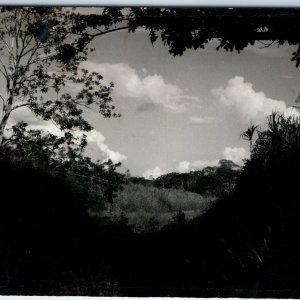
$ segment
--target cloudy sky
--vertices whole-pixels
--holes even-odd
[[[184,172],[193,169],[200,169],[207,165],[216,165],[219,159],[226,158],[242,165],[242,159],[248,156],[249,144],[241,139],[240,135],[251,123],[264,125],[267,115],[274,111],[281,111],[288,115],[293,113],[292,105],[300,92],[299,83],[299,71],[290,60],[293,49],[288,47],[261,49],[262,45],[258,44],[239,54],[216,51],[213,44],[205,50],[187,51],[180,57],[172,57],[160,42],[152,46],[145,32],[141,31],[134,34],[121,32],[100,37],[94,44],[97,50],[84,65],[88,69],[100,72],[107,82],[113,81],[115,85],[113,96],[117,109],[123,116],[119,119],[103,119],[90,112],[88,116],[94,126],[105,138],[105,143],[110,150],[118,153],[115,158],[119,155],[125,169],[130,169],[132,175],[157,176],[165,172],[176,171]],[[98,147],[93,147],[92,154],[97,155]]]
[[[122,32],[115,32],[95,40],[93,45],[96,49],[83,64],[84,67],[102,74],[105,82],[115,82],[113,98],[118,112],[122,114],[121,118],[104,119],[93,111],[86,112],[86,116],[96,129],[88,135],[90,143],[88,152],[92,157],[102,159],[108,158],[122,162],[122,170],[129,169],[132,175],[150,177],[156,177],[164,173],[173,171],[184,172],[194,169],[200,169],[208,165],[217,165],[219,159],[230,159],[239,164],[243,164],[243,158],[248,156],[249,144],[241,139],[240,135],[251,123],[264,125],[268,114],[275,110],[287,114],[296,113],[291,107],[300,92],[299,79],[300,71],[290,59],[294,49],[286,46],[261,49],[262,45],[258,44],[239,54],[215,50],[216,44],[212,43],[206,50],[186,51],[183,56],[174,58],[168,53],[168,49],[159,42],[152,46],[145,32],[138,31],[133,34]]]

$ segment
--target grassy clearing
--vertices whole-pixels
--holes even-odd
[[[185,214],[186,220],[190,220],[199,215],[205,213],[214,202],[216,198],[212,197],[204,197],[198,194],[176,189],[162,189],[151,186],[147,186],[140,184],[128,183],[121,192],[120,190],[114,201],[113,205],[104,212],[104,215],[112,214],[115,215],[120,215],[121,213],[125,213],[129,223],[136,232],[149,231],[159,229],[173,220],[177,212],[181,211]]]

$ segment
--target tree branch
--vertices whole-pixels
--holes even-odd
[[[122,30],[127,29],[129,29],[129,26],[126,26],[122,27],[116,28],[109,30],[108,30],[94,34],[90,34],[90,35],[92,38],[103,35],[109,33]]]
[[[25,103],[23,104],[17,105],[11,108],[11,111],[15,110],[21,107],[27,107],[31,104],[27,103]]]

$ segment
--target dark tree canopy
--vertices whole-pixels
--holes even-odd
[[[290,45],[299,45],[300,41],[298,34],[298,30],[300,21],[299,17],[300,9],[269,9],[255,8],[247,9],[237,8],[233,9],[223,8],[192,8],[188,9],[180,8],[169,8],[167,9],[135,9],[136,19],[132,24],[132,30],[137,26],[144,25],[150,32],[151,41],[153,42],[160,36],[163,42],[169,46],[170,53],[174,55],[182,55],[186,49],[192,49],[204,48],[207,43],[213,39],[218,39],[220,42],[217,49],[223,48],[228,51],[235,50],[239,52],[249,45],[253,45],[258,40],[276,42],[280,45],[287,43]],[[294,53],[294,59],[298,61],[298,54]]]
[[[228,51],[241,51],[249,45],[253,45],[257,41],[262,41],[265,46],[275,43],[279,46],[285,44],[298,46],[298,48],[291,58],[298,66],[300,62],[300,40],[298,32],[300,23],[300,8],[235,8],[231,9],[227,8],[144,8],[136,7],[131,9],[115,8],[106,8],[100,16],[95,14],[84,16],[78,16],[74,24],[73,30],[79,31],[83,34],[80,43],[82,45],[88,42],[92,39],[109,31],[113,31],[126,28],[129,32],[133,32],[138,28],[145,28],[149,33],[150,40],[153,44],[159,37],[167,47],[172,55],[181,55],[188,49],[194,49],[205,48],[210,41],[217,39],[219,42],[217,49],[223,48]],[[99,30],[98,33],[92,34],[87,33],[90,29]]]

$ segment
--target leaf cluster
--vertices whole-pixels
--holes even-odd
[[[36,115],[47,121],[51,120],[62,130],[78,129],[88,131],[93,128],[83,116],[84,109],[94,109],[101,115],[105,117],[116,117],[121,116],[114,112],[115,107],[111,105],[112,99],[110,95],[113,87],[112,83],[104,85],[102,76],[96,72],[90,72],[85,69],[79,69],[79,64],[87,58],[89,48],[80,49],[76,46],[81,38],[81,33],[73,31],[74,23],[78,15],[61,8],[40,8],[31,7],[27,8],[18,8],[4,9],[0,16],[0,75],[4,77],[5,87],[4,92],[0,94],[3,105],[4,115],[9,116],[12,111],[22,107],[27,107]]]
[[[300,42],[298,32],[300,21],[299,15],[300,13],[299,9],[293,9],[249,8],[236,8],[232,9],[224,8],[133,8],[129,16],[129,31],[134,32],[137,28],[142,27],[149,32],[150,41],[153,43],[160,37],[163,43],[169,48],[169,52],[174,56],[181,55],[188,49],[204,49],[210,41],[218,41],[217,50],[222,48],[228,51],[237,51],[238,53],[250,45],[254,45],[255,41],[260,41],[263,48],[275,43],[279,46],[285,44],[298,46],[297,50],[293,53],[291,60],[296,62],[298,68],[300,61]]]
[[[102,162],[98,161],[94,161],[89,157],[85,156],[85,149],[87,145],[86,135],[79,136],[70,131],[65,131],[60,137],[42,130],[29,129],[27,123],[20,122],[12,127],[12,131],[9,138],[5,138],[1,150],[1,160],[8,160],[19,166],[33,168],[47,172],[57,177],[67,178],[74,187],[75,190],[79,188],[86,191],[88,207],[96,206],[102,201],[112,203],[117,192],[125,181],[124,175],[117,172],[120,163],[115,164],[110,160]]]

